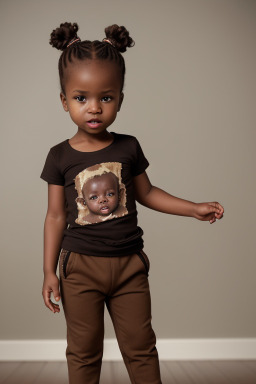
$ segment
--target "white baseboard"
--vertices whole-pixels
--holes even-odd
[[[160,360],[201,360],[256,359],[256,338],[240,338],[238,339],[157,339],[157,348]],[[65,353],[67,344],[65,340],[0,340],[0,361],[65,361],[66,357]],[[123,359],[116,339],[104,339],[104,348],[103,361],[119,361]]]

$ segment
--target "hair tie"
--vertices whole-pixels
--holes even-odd
[[[78,37],[76,37],[72,39],[67,46],[68,47],[72,44],[77,41],[81,41],[82,40]]]
[[[107,38],[105,38],[101,41],[104,42],[106,42],[110,44],[114,47],[116,46]]]

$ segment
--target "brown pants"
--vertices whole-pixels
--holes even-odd
[[[148,278],[148,274],[150,267],[150,262],[144,250],[127,256],[113,257],[102,257],[80,254],[62,249],[60,256],[59,269],[61,299],[67,325],[67,343],[66,354],[69,377],[69,384],[99,384],[103,352],[104,326],[104,304],[105,302],[112,320],[121,353],[132,384],[162,384],[160,373],[158,353],[156,346],[156,337],[151,324],[151,299]]]

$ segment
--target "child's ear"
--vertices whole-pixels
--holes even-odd
[[[68,108],[66,98],[65,96],[61,91],[60,96],[61,102],[65,111],[68,112]]]
[[[86,203],[84,199],[82,198],[77,197],[75,200],[76,202],[82,204],[82,205],[86,205]]]
[[[118,113],[120,111],[121,107],[124,97],[124,93],[122,92],[121,91],[120,98],[118,108]]]
[[[122,186],[119,190],[119,201],[121,202],[123,200],[125,192],[125,190]]]

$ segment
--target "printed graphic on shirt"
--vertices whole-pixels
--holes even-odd
[[[79,173],[74,180],[78,196],[75,200],[77,204],[78,216],[75,221],[77,224],[84,225],[102,222],[123,216],[129,214],[126,205],[127,198],[125,185],[122,181],[121,171],[122,169],[122,164],[118,162],[105,162],[88,167]]]

